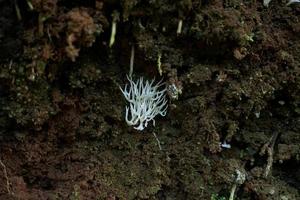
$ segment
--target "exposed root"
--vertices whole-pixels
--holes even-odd
[[[180,35],[182,31],[183,20],[181,18],[178,22],[177,33],[177,35]]]
[[[162,151],[162,147],[161,146],[160,141],[156,135],[154,131],[153,134],[157,142],[158,146],[160,150],[161,151]]]
[[[161,76],[162,76],[162,72],[163,72],[161,68],[161,58],[162,56],[160,52],[159,51],[158,56],[157,63],[158,71],[160,75]]]
[[[20,22],[22,19],[22,17],[19,6],[18,5],[17,0],[14,0],[14,4],[17,18]]]
[[[129,77],[132,77],[133,71],[134,60],[135,50],[134,45],[132,45],[131,52],[130,62],[130,66]]]
[[[242,185],[245,182],[246,178],[246,174],[241,171],[237,169],[235,172],[236,172],[236,176],[234,184],[231,189],[229,200],[234,200],[235,192],[237,188],[238,185]]]
[[[264,177],[267,178],[271,170],[273,163],[273,152],[275,143],[278,137],[279,134],[276,130],[268,142],[263,146],[260,152],[260,155],[263,155],[267,153],[268,157],[267,161],[267,165],[265,169]]]
[[[31,11],[35,9],[34,8],[30,0],[26,0],[28,6]]]
[[[114,11],[112,15],[112,25],[111,34],[110,38],[109,47],[112,47],[115,41],[115,38],[117,26],[117,21],[119,21],[119,13],[116,11]]]

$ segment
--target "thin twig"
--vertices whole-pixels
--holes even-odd
[[[129,77],[132,78],[133,70],[134,62],[135,50],[134,45],[132,45],[131,52],[130,62],[130,66]]]
[[[260,156],[261,155],[267,154],[268,155],[267,164],[265,171],[264,177],[268,177],[269,174],[271,170],[273,163],[273,156],[274,146],[279,134],[279,132],[277,131],[275,132],[274,132],[272,136],[268,142],[263,146],[260,152]]]
[[[183,20],[181,18],[178,22],[177,33],[177,35],[180,35],[182,31]]]
[[[161,68],[161,59],[162,55],[160,51],[158,54],[157,64],[158,68],[158,73],[159,71],[160,76],[162,76],[162,72],[163,72]]]
[[[162,151],[162,146],[161,148],[160,142],[158,138],[155,133],[154,131],[153,134],[158,144],[160,151]]]
[[[14,4],[16,12],[17,17],[20,22],[22,20],[22,16],[20,10],[20,9],[16,0],[14,0]]]
[[[234,184],[231,189],[229,200],[234,200],[235,192],[237,188],[238,185],[242,185],[245,182],[246,178],[246,174],[244,172],[237,169],[235,170],[236,176]]]
[[[111,35],[109,43],[109,44],[110,49],[113,45],[115,41],[115,39],[117,28],[117,21],[119,21],[119,13],[115,10],[114,12],[113,10],[112,17],[112,22]]]

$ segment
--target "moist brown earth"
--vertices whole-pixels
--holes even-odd
[[[300,3],[287,6],[285,1],[271,1],[268,8],[264,7],[262,1],[212,0],[145,1],[139,0],[90,0],[86,1],[70,0],[0,0],[0,192],[0,199],[42,200],[47,199],[103,199],[107,200],[128,199],[188,199],[227,200],[236,185],[234,199],[249,200],[295,200],[300,198]],[[150,124],[144,131],[138,131],[126,124],[125,119],[126,102],[119,88],[127,83],[131,53],[133,46],[135,51],[133,74],[134,80],[140,77],[161,79],[168,84],[174,84],[182,93],[176,98],[168,97],[168,111],[166,117],[156,117],[156,126]],[[110,48],[111,29],[113,22],[117,25],[115,41]]]

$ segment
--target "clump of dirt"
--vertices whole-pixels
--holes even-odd
[[[50,0],[15,1],[11,3],[0,0],[2,12],[0,31],[0,48],[4,52],[0,60],[0,199],[215,199],[228,199],[234,193],[235,199],[300,199],[299,179],[300,119],[300,37],[300,4],[289,6],[273,0],[266,9],[261,2],[181,0],[177,2],[171,1],[87,1]],[[125,102],[119,87],[125,84],[132,52],[134,52],[134,77],[142,76],[149,79],[156,76],[165,81],[168,88],[169,107],[167,117],[156,118],[156,126],[150,126],[141,133],[126,125],[124,118]],[[112,26],[116,26],[116,35],[112,35]],[[117,12],[119,19],[113,17]],[[109,42],[113,36],[114,44]]]
[[[75,59],[79,54],[79,49],[77,49],[74,45],[74,43],[79,42],[79,46],[84,46],[88,47],[92,45],[94,43],[95,39],[96,26],[93,21],[93,20],[88,14],[86,11],[81,11],[77,9],[73,10],[72,10],[66,14],[66,21],[68,21],[67,34],[67,43],[66,52],[69,58],[73,61],[75,61]]]

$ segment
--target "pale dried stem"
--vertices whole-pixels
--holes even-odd
[[[130,66],[129,77],[132,78],[133,70],[134,62],[135,50],[134,45],[132,45],[131,52],[130,62]]]
[[[267,167],[266,165],[264,176],[267,178],[271,170],[273,163],[273,152],[275,143],[278,137],[279,134],[276,130],[268,142],[263,146],[260,152],[260,156],[261,155],[267,154],[268,156],[267,163]]]
[[[160,141],[154,131],[153,134],[157,142],[158,146],[160,150],[161,151],[162,151],[162,147],[161,146]]]

